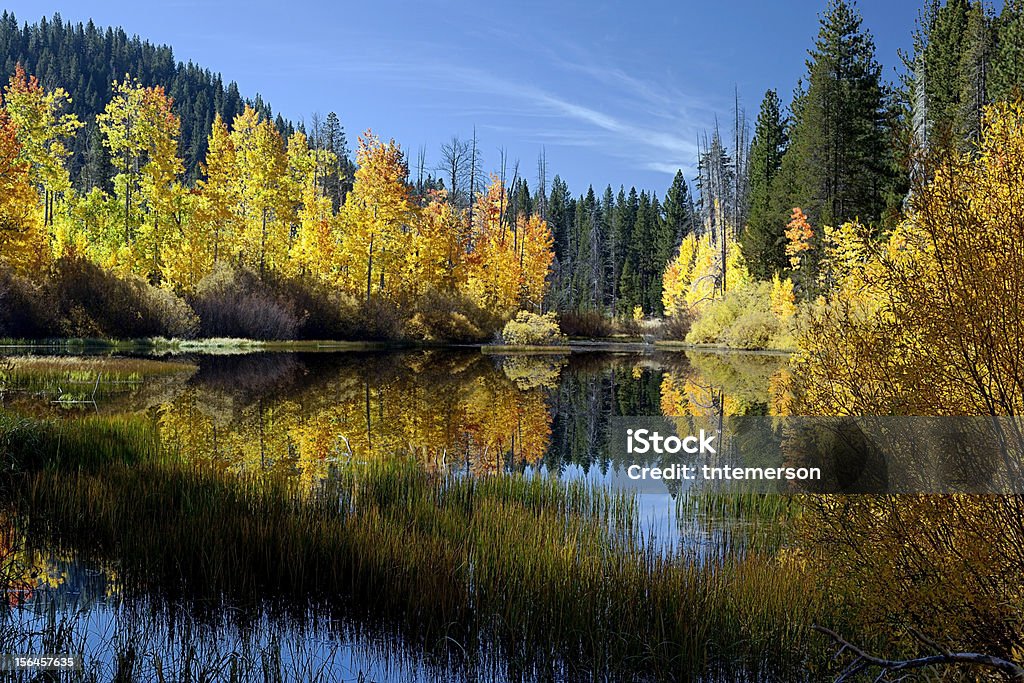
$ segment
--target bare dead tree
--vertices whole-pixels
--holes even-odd
[[[851,653],[854,657],[850,664],[840,674],[834,683],[844,683],[871,669],[879,669],[879,675],[874,679],[877,683],[890,680],[890,674],[899,673],[921,668],[935,666],[966,665],[982,667],[999,673],[1008,680],[1020,682],[1024,681],[1024,667],[1006,659],[978,653],[950,651],[914,629],[909,630],[912,636],[927,647],[935,651],[935,654],[901,660],[889,659],[873,656],[844,638],[831,629],[813,624],[812,629],[831,638],[840,646],[835,656],[837,658],[846,653]]]
[[[469,167],[468,171],[469,179],[468,215],[470,225],[472,225],[474,207],[476,199],[477,185],[477,179],[482,173],[480,158],[478,151],[478,142],[476,128],[474,125],[470,149]]]
[[[500,168],[500,174],[501,190],[499,206],[499,218],[503,221],[506,208],[507,182],[507,150],[503,147],[499,148]]]
[[[457,208],[465,208],[465,190],[470,171],[471,157],[471,149],[468,143],[459,139],[457,135],[441,146],[441,162],[436,170],[444,175],[448,183],[448,198],[451,205]]]
[[[501,217],[502,233],[502,239],[504,239],[506,225],[512,225],[514,241],[514,249],[518,243],[516,241],[517,237],[513,201],[514,197],[510,197],[505,206],[505,214]],[[519,179],[519,160],[517,159],[514,164],[513,169],[513,176],[509,188],[515,188]]]
[[[417,190],[417,194],[422,195],[424,186],[424,177],[426,162],[426,145],[420,145],[417,157],[417,180],[416,184]]]
[[[538,157],[537,186],[537,200],[535,209],[542,219],[547,220],[547,185],[546,181],[547,175],[546,150],[542,147]]]

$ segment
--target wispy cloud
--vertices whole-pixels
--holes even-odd
[[[505,130],[546,144],[606,149],[606,153],[632,168],[672,174],[681,167],[691,177],[696,161],[698,133],[713,122],[714,105],[700,97],[680,93],[674,86],[647,81],[617,66],[586,61],[582,51],[573,55],[579,59],[552,58],[545,63],[554,68],[554,77],[549,71],[546,85],[517,80],[480,67],[455,64],[435,56],[445,52],[422,45],[416,51],[423,59],[394,59],[394,52],[381,53],[378,59],[364,53],[359,60],[334,60],[329,69],[412,91],[418,88],[464,95],[459,99],[470,102],[453,112],[464,118],[482,116],[502,123],[482,122],[481,128]],[[437,110],[438,103],[415,105]],[[559,83],[571,83],[572,87],[561,87]],[[523,125],[508,124],[510,119]]]

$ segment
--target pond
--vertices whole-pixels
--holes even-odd
[[[75,652],[101,680],[129,671],[135,677],[296,680],[565,680],[608,676],[637,653],[557,635],[548,649],[538,643],[554,625],[610,633],[617,626],[562,603],[577,589],[582,600],[623,590],[606,584],[614,571],[628,576],[631,561],[646,574],[628,578],[629,585],[648,596],[667,571],[712,574],[743,559],[743,547],[778,546],[775,521],[785,504],[774,502],[744,519],[715,513],[697,491],[625,495],[601,487],[622,466],[609,439],[610,423],[624,415],[765,415],[771,412],[773,384],[787,361],[784,356],[695,352],[591,351],[568,354],[495,354],[469,348],[382,352],[266,353],[145,357],[13,355],[0,360],[3,414],[86,431],[85,448],[144,451],[114,465],[52,466],[4,483],[0,551],[9,593],[0,620],[0,652]],[[665,665],[654,677],[730,677],[704,655],[680,664],[694,641],[665,656],[645,652]],[[572,590],[548,571],[554,568],[595,582]],[[551,600],[528,616],[517,612],[545,591]],[[767,665],[756,654],[741,666],[754,677]],[[381,546],[394,541],[396,550],[375,565]],[[274,538],[272,549],[254,548],[252,538]],[[64,459],[72,449],[70,437],[62,436]]]

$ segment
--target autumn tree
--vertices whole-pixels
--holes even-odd
[[[312,279],[315,283],[326,283],[332,277],[339,241],[336,231],[332,201],[320,179],[325,170],[336,167],[337,161],[331,152],[319,149],[310,149],[305,134],[296,131],[290,138],[287,147],[291,200],[296,207],[294,232],[296,236],[293,242],[290,258],[290,268],[294,274]]]
[[[417,210],[408,185],[408,168],[402,151],[394,140],[383,143],[368,130],[359,140],[355,181],[339,217],[343,230],[339,269],[342,286],[352,295],[361,295],[368,302],[375,294],[386,299],[400,296],[408,284],[404,279],[408,243],[407,232],[414,219]]]
[[[840,265],[830,297],[831,305],[815,314],[801,340],[800,393],[807,414],[862,414],[956,415],[967,414],[1015,415],[1024,410],[1024,394],[1015,369],[1024,363],[1024,318],[1005,302],[1016,300],[1024,278],[1024,256],[1017,245],[1024,240],[1021,196],[1024,173],[1024,109],[1020,103],[1002,103],[987,109],[979,154],[949,152],[914,193],[909,215],[880,246],[837,233],[831,241],[843,249],[832,248],[831,260]]]
[[[40,265],[46,256],[47,246],[46,235],[39,223],[36,210],[36,197],[30,182],[30,164],[23,156],[16,129],[6,111],[0,109],[0,262],[19,273],[28,273]]]
[[[419,213],[411,234],[411,243],[407,253],[407,269],[410,286],[414,295],[430,290],[446,293],[454,293],[464,284],[466,255],[468,236],[468,218],[465,212],[457,210],[448,202],[445,191],[432,191],[429,196],[426,204]]]
[[[75,114],[63,112],[71,103],[70,97],[61,87],[46,93],[35,76],[27,76],[19,62],[4,91],[5,109],[15,129],[22,157],[29,165],[29,180],[38,191],[43,212],[43,225],[52,225],[56,198],[72,188],[66,165],[72,153],[67,144],[82,125]]]
[[[160,87],[145,87],[126,77],[124,81],[113,84],[115,95],[97,122],[105,137],[104,143],[118,172],[114,184],[123,220],[122,250],[131,261],[128,266],[147,277],[160,279],[163,265],[163,249],[172,232],[180,227],[185,191],[180,181],[184,166],[177,152],[181,120],[172,112],[173,102]]]
[[[517,217],[513,226],[506,225],[502,215],[505,199],[505,190],[499,177],[493,176],[487,191],[480,194],[477,200],[471,237],[471,250],[467,258],[468,277],[466,286],[467,292],[476,303],[494,314],[506,319],[523,307],[540,307],[546,288],[547,278],[554,255],[552,250],[553,240],[548,223],[536,215],[522,214]]]
[[[207,146],[208,151],[202,169],[204,177],[196,184],[202,196],[200,219],[210,231],[208,249],[212,263],[231,258],[235,251],[236,235],[235,210],[238,204],[238,185],[235,181],[236,160],[234,146],[228,127],[218,114],[213,123]]]
[[[235,179],[233,191],[238,203],[236,211],[239,221],[237,239],[234,245],[236,262],[263,275],[268,271],[284,265],[289,249],[292,204],[289,200],[288,184],[288,160],[284,142],[272,122],[259,116],[255,109],[247,106],[235,119],[230,137],[233,150]]]

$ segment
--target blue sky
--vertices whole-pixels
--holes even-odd
[[[486,170],[496,169],[502,146],[532,182],[540,149],[546,149],[549,178],[560,173],[574,194],[609,184],[652,189],[663,195],[677,166],[692,176],[697,136],[718,122],[731,128],[734,87],[753,122],[764,90],[776,87],[785,103],[805,68],[806,50],[811,46],[825,0],[783,0],[583,2],[416,2],[319,2],[311,0],[232,2],[119,0],[60,2],[45,0],[8,0],[4,5],[25,22],[59,11],[66,20],[120,26],[154,42],[171,44],[178,60],[192,60],[238,82],[244,95],[260,92],[276,110],[295,120],[336,110],[352,140],[365,128],[401,143],[413,161],[421,144],[426,146],[428,165],[437,164],[440,144],[454,135],[468,137],[476,125]],[[866,26],[872,31],[887,80],[896,79],[897,49],[907,49],[920,5],[916,0],[859,0]]]

